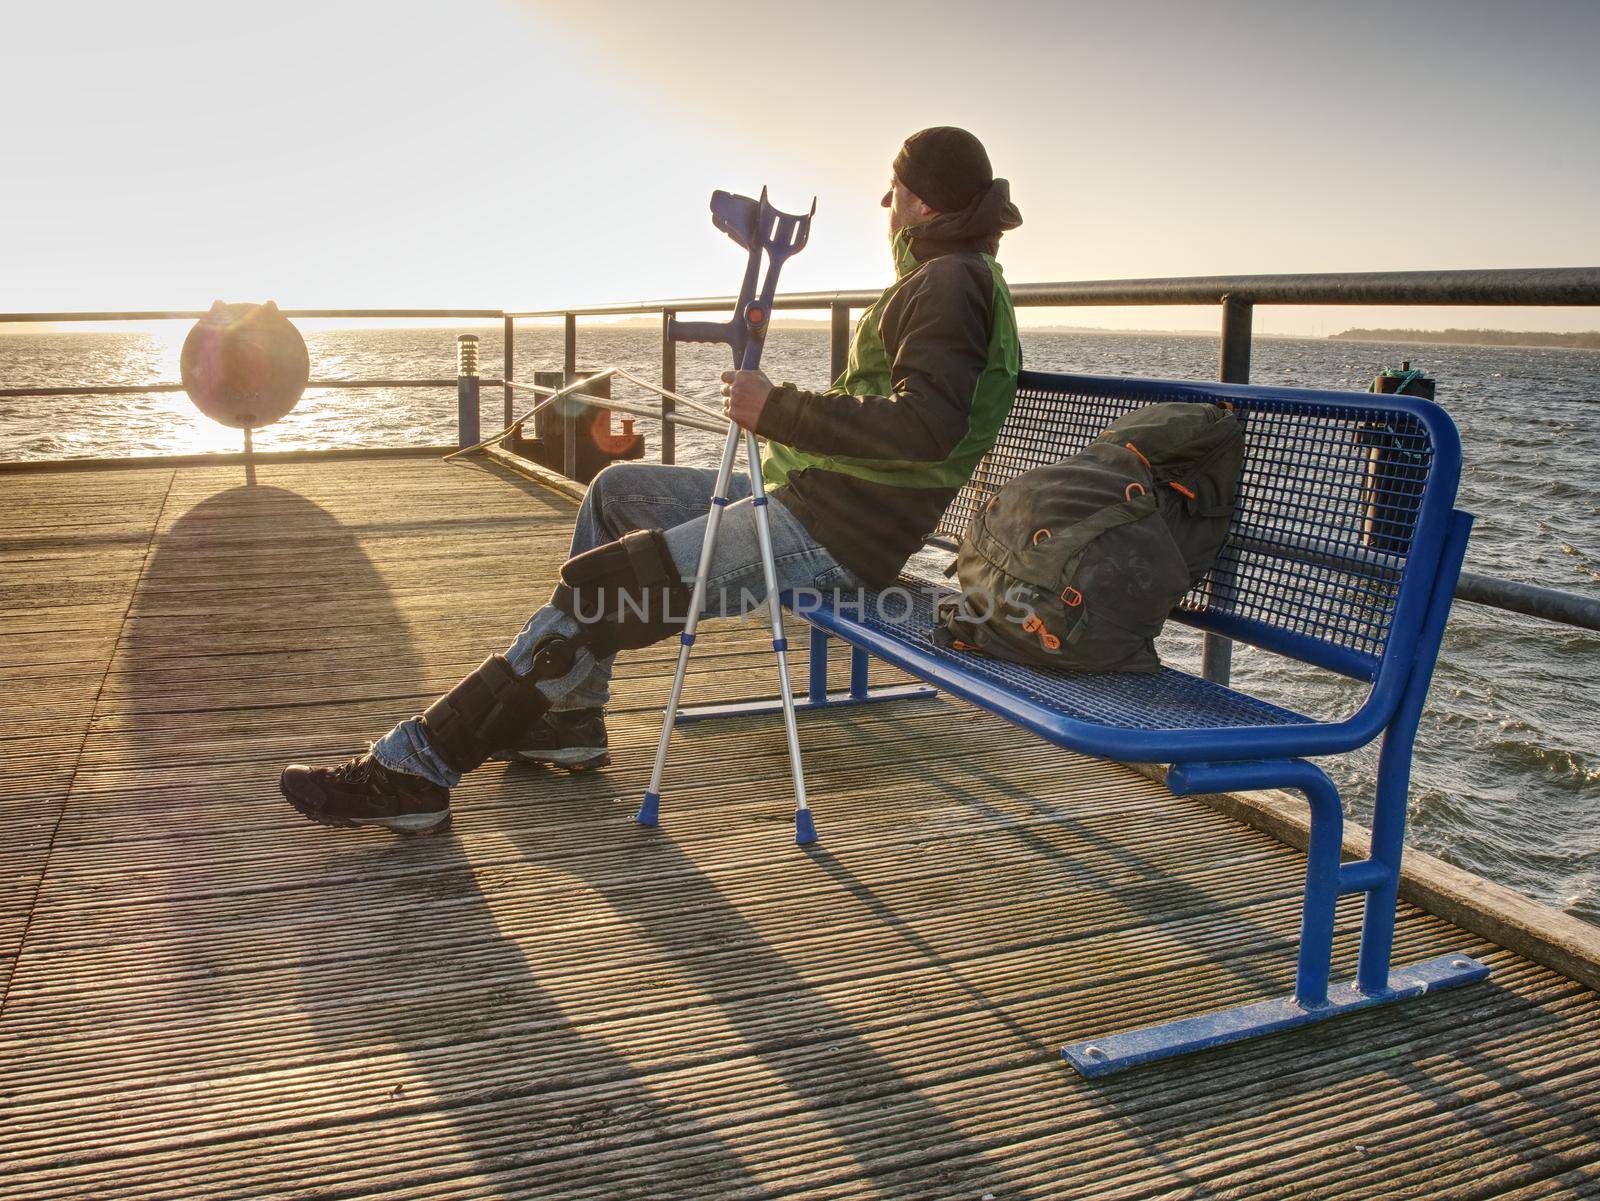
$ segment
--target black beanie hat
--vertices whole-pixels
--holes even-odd
[[[981,142],[965,129],[945,126],[924,129],[908,137],[893,162],[893,171],[902,184],[929,206],[940,213],[954,213],[964,209],[993,183],[994,178],[990,160]]]

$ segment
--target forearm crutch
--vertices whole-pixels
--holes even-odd
[[[717,474],[686,625],[680,636],[680,649],[649,786],[635,820],[651,827],[659,822],[659,792],[688,663],[705,597],[710,566],[728,493],[732,469],[742,433],[753,486],[752,498],[771,620],[772,644],[777,660],[784,721],[796,799],[795,841],[802,846],[816,841],[815,825],[806,800],[793,697],[791,693],[765,489],[762,483],[759,451],[755,435],[730,422]],[[725,343],[731,347],[735,369],[754,370],[759,364],[781,264],[805,246],[816,204],[804,217],[783,213],[770,206],[765,188],[758,201],[717,190],[710,201],[713,223],[749,252],[736,314],[727,323],[669,321],[668,336],[676,341]],[[763,253],[769,261],[765,279],[757,291]]]

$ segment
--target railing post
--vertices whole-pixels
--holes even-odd
[[[1244,384],[1249,382],[1252,333],[1253,303],[1230,294],[1222,298],[1221,333],[1219,360],[1219,379],[1223,382]],[[1232,640],[1208,632],[1204,637],[1202,656],[1202,674],[1205,679],[1225,685],[1231,680]]]
[[[515,347],[514,318],[507,316],[503,318],[503,411],[504,415],[503,426],[510,426],[515,418],[513,389],[510,385],[514,377],[514,351]]]
[[[1219,361],[1219,381],[1244,384],[1249,382],[1252,333],[1253,303],[1229,294],[1222,298],[1221,341]]]
[[[578,475],[577,464],[577,446],[576,403],[564,400],[559,402],[562,406],[563,452],[563,473],[568,479],[576,480]],[[575,381],[577,375],[576,358],[576,315],[568,312],[564,317],[564,354],[563,387]]]
[[[661,386],[668,391],[676,391],[676,343],[668,333],[675,314],[672,310],[662,310],[662,325]],[[675,402],[664,396],[660,400],[663,420],[660,431],[660,462],[671,466],[675,461],[675,424],[666,419],[675,411]]]
[[[847,369],[850,337],[850,306],[836,301],[830,307],[831,324],[830,329],[830,369],[833,383],[837,383]]]
[[[480,440],[479,402],[480,398],[479,363],[479,339],[476,335],[464,334],[457,337],[458,364],[458,447],[472,446]]]

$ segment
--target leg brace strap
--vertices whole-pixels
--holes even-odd
[[[599,659],[621,650],[648,646],[681,631],[687,622],[691,591],[677,570],[660,530],[638,530],[569,559],[562,567],[561,581],[549,602],[569,614],[582,628],[582,640]]]
[[[543,640],[535,650],[533,669],[528,676],[518,676],[504,656],[492,655],[423,713],[421,719],[431,747],[453,770],[465,773],[479,766],[491,753],[518,737],[550,708],[550,702],[535,686],[535,680],[559,677],[571,669],[576,648],[570,640],[553,636]]]

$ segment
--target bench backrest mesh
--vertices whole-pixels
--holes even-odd
[[[1454,498],[1460,451],[1453,443],[1444,472],[1435,472],[1437,421],[1415,411],[1424,403],[1382,396],[1119,378],[1024,373],[1016,402],[994,446],[945,512],[934,537],[956,544],[978,510],[1003,484],[1028,469],[1063,459],[1085,446],[1116,418],[1141,405],[1162,401],[1229,401],[1244,425],[1246,449],[1236,510],[1217,565],[1174,611],[1175,618],[1370,680],[1383,652],[1401,595],[1400,581],[1407,561],[1418,549],[1423,513],[1436,513],[1426,526],[1440,529]]]

